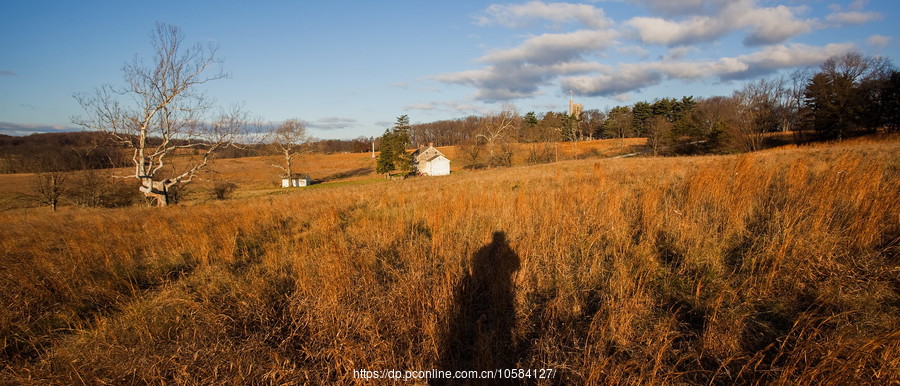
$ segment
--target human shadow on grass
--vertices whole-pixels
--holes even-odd
[[[507,242],[505,232],[494,232],[492,242],[476,251],[472,257],[470,269],[455,288],[453,307],[450,311],[448,333],[443,342],[439,369],[452,373],[460,370],[475,371],[515,368],[519,350],[513,338],[516,311],[515,307],[513,274],[520,268],[520,259]],[[446,380],[434,379],[431,384],[479,384],[483,381],[458,379]],[[491,384],[502,384],[504,380],[492,379]]]

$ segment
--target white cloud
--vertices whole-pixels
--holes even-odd
[[[786,68],[801,67],[820,64],[830,57],[847,53],[856,49],[854,44],[829,44],[819,47],[800,44],[793,44],[789,46],[781,45],[769,47],[761,51],[736,57],[735,59],[749,66],[745,74],[739,74],[733,78],[750,77],[755,76]]]
[[[781,5],[776,7],[749,9],[744,10],[738,9],[733,10],[737,14],[731,15],[736,25],[750,29],[750,35],[745,38],[744,43],[748,45],[761,45],[779,43],[797,35],[811,31],[817,22],[811,19],[799,20],[795,17],[793,9]]]
[[[474,99],[491,102],[528,98],[547,93],[546,86],[555,85],[564,93],[571,89],[582,95],[628,98],[629,94],[666,81],[718,82],[757,77],[783,69],[820,64],[830,56],[843,54],[855,47],[850,44],[829,44],[824,46],[784,43],[796,36],[832,26],[839,21],[846,23],[872,19],[875,14],[861,11],[866,0],[855,0],[846,13],[841,6],[831,7],[831,20],[802,17],[810,10],[807,6],[787,6],[754,0],[630,0],[647,8],[652,12],[623,21],[624,28],[611,29],[604,11],[592,6],[534,1],[519,5],[491,5],[479,20],[479,24],[523,27],[542,21],[561,23],[579,22],[589,28],[567,33],[552,33],[526,37],[516,48],[491,50],[475,61],[483,66],[479,69],[441,74],[430,78],[442,82],[475,87]],[[759,47],[755,52],[727,57],[708,56],[704,59],[692,59],[700,55],[715,55],[715,51],[706,54],[706,47],[696,43],[716,43],[723,37],[734,34],[743,38],[744,46]],[[669,47],[654,61],[647,61],[651,51],[647,44]],[[630,56],[637,62],[615,64],[622,57],[605,57],[607,50]],[[878,35],[870,38],[870,46],[884,46],[891,39]],[[590,11],[578,16],[577,10]]]
[[[539,88],[559,76],[585,73],[604,70],[608,66],[585,60],[586,55],[602,51],[615,43],[616,31],[608,30],[583,30],[565,34],[546,34],[529,38],[519,46],[511,49],[491,51],[477,60],[486,64],[485,68],[439,75],[432,78],[441,82],[467,85],[476,87],[475,99],[487,101],[500,101],[537,96]]]
[[[495,4],[488,7],[484,15],[477,19],[478,25],[486,25],[497,24],[513,28],[527,27],[533,25],[536,20],[547,20],[558,24],[569,23],[577,21],[587,27],[598,29],[609,27],[614,23],[607,17],[603,10],[587,4],[553,3],[546,3],[539,1],[531,1],[524,4],[517,4],[503,5]]]
[[[615,49],[616,52],[624,55],[628,55],[635,56],[641,58],[646,58],[651,54],[648,50],[638,45],[631,45],[627,46],[617,46]]]
[[[639,91],[644,88],[656,85],[667,80],[702,81],[745,79],[770,73],[782,69],[820,64],[829,57],[852,51],[856,47],[850,44],[831,44],[821,47],[817,47],[800,44],[794,44],[789,46],[781,45],[767,47],[762,50],[750,54],[733,57],[727,57],[709,61],[693,61],[663,60],[654,62],[626,63],[592,75],[582,75],[563,78],[561,82],[561,90],[574,90],[582,95],[595,96],[614,96]]]
[[[644,6],[654,13],[666,16],[690,15],[703,14],[712,14],[717,12],[724,6],[734,0],[633,0],[631,2]]]
[[[355,126],[357,122],[357,119],[337,117],[325,117],[312,122],[304,121],[304,126],[312,129],[325,130],[334,130],[343,129]]]
[[[626,22],[634,31],[637,38],[646,43],[674,46],[714,41],[734,31],[747,30],[749,34],[743,42],[749,46],[780,43],[791,37],[811,31],[816,22],[811,19],[800,20],[795,15],[795,9],[782,6],[759,8],[754,0],[741,0],[726,3],[715,2],[716,7],[707,7],[715,13],[695,15],[675,21],[659,17],[635,17]]]
[[[712,41],[727,32],[729,28],[726,24],[718,23],[715,19],[707,17],[695,17],[679,23],[656,17],[636,17],[625,23],[635,29],[641,41],[645,43],[671,45],[705,42]]]
[[[866,43],[871,46],[875,47],[880,48],[886,47],[890,43],[892,39],[891,37],[876,34],[872,35],[866,39]]]
[[[498,50],[490,52],[478,61],[497,64],[508,63],[531,63],[539,65],[544,65],[568,61],[578,57],[585,53],[599,51],[613,44],[618,33],[612,30],[581,30],[570,33],[558,34],[545,34],[529,38],[522,44],[516,48],[504,50]]]
[[[690,53],[698,52],[701,51],[697,48],[692,46],[679,46],[670,48],[663,58],[663,60],[680,60]]]
[[[841,25],[856,25],[868,23],[868,22],[882,19],[883,15],[877,12],[847,11],[849,12],[836,12],[829,14],[826,18],[827,21]]]
[[[863,9],[868,3],[868,0],[854,0],[849,6],[848,8],[852,10],[858,11]]]

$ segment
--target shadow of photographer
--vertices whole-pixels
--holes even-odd
[[[444,341],[440,365],[444,371],[508,369],[515,367],[518,355],[517,345],[513,338],[516,312],[515,305],[513,275],[520,267],[520,258],[509,245],[504,232],[497,231],[493,235],[492,243],[484,246],[473,254],[469,271],[455,288],[453,308],[450,315],[448,334]],[[467,383],[461,380],[450,383]]]

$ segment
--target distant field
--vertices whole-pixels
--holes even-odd
[[[237,184],[236,197],[251,197],[285,192],[281,189],[280,170],[271,165],[281,162],[281,158],[273,156],[215,160],[207,171],[203,173],[187,188],[189,201],[206,201],[210,199],[210,191],[215,181],[226,181]],[[303,154],[295,163],[297,170],[308,173],[315,183],[329,183],[354,180],[380,178],[375,173],[375,162],[370,153],[342,153],[338,154]],[[5,209],[37,206],[38,204],[22,196],[34,193],[34,175],[30,173],[20,174],[0,174],[0,210]],[[633,151],[646,143],[645,138],[628,138],[624,140],[599,140],[578,142],[578,158],[602,158]],[[438,147],[451,161],[451,171],[458,172],[468,164],[456,146]],[[513,164],[524,164],[528,147],[544,144],[513,144]],[[555,147],[561,160],[575,158],[575,146],[571,143],[547,144]],[[103,171],[116,175],[126,175],[133,170],[123,169]],[[121,183],[135,183],[133,179],[122,179]],[[177,157],[172,163],[178,164]]]
[[[358,170],[373,167],[369,154],[310,156],[305,165],[314,179],[329,181],[309,189],[274,189],[277,176],[266,158],[223,160],[215,166],[221,177],[237,182],[244,196],[226,201],[199,200],[170,208],[66,209],[54,213],[42,208],[0,212],[0,379],[1,383],[200,383],[256,383],[371,384],[354,376],[354,370],[482,370],[502,368],[553,369],[553,378],[533,380],[537,384],[894,384],[900,379],[900,137],[892,136],[806,146],[788,146],[750,154],[723,156],[603,159],[623,151],[614,140],[578,144],[592,158],[574,159],[563,144],[561,162],[454,173],[449,176],[388,181]],[[443,149],[458,170],[456,149]],[[26,176],[2,176],[2,183]]]

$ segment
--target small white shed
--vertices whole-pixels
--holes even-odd
[[[299,176],[295,175],[290,178],[286,177],[282,178],[282,188],[297,187],[304,187],[310,185],[310,180],[308,176]]]
[[[413,165],[418,174],[429,176],[441,176],[450,174],[450,160],[442,153],[433,147],[433,143],[429,143],[427,148],[423,146],[416,150],[412,155]]]
[[[420,164],[419,170],[422,175],[436,176],[449,175],[450,173],[450,160],[443,155],[437,155]]]

